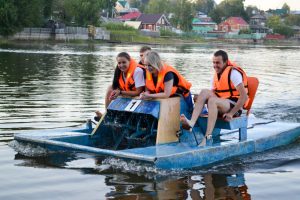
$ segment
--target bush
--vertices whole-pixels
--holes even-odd
[[[290,27],[285,25],[281,25],[273,28],[273,32],[276,33],[283,35],[287,36],[285,37],[290,37],[294,35],[294,30]]]
[[[120,30],[125,31],[123,30],[132,31],[136,31],[136,29],[134,29],[134,28],[127,25],[125,25],[122,23],[106,23],[102,25],[105,27],[106,27],[106,29],[111,31],[112,30]]]
[[[167,30],[161,29],[160,30],[160,36],[176,36],[178,35],[170,30],[166,29]]]
[[[239,31],[239,35],[242,34],[250,34],[253,32],[249,29],[243,29]]]

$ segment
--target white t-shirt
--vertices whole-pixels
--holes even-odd
[[[242,76],[240,72],[234,69],[231,72],[230,77],[231,81],[233,84],[235,88],[241,83],[243,82]],[[211,89],[214,89],[214,85],[213,82],[214,76],[211,80]]]
[[[136,88],[140,87],[145,86],[145,81],[144,74],[143,70],[139,67],[136,67],[136,68],[133,75],[133,79],[135,83],[135,88]],[[126,76],[125,78],[124,73],[122,73],[124,81],[126,82]]]

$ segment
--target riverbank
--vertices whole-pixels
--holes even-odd
[[[79,40],[81,39],[65,41],[59,40],[17,40],[9,38],[0,38],[0,45],[8,44],[23,43],[29,43],[27,42],[38,44],[59,44],[63,43],[76,44],[121,44],[144,45],[185,45],[208,44],[245,44],[254,45],[258,44],[269,45],[291,45],[300,46],[300,40],[288,40],[290,39],[282,40],[259,40],[259,41],[235,39],[208,39],[197,37],[199,38],[183,38],[175,37],[177,38],[167,37],[161,37],[155,38],[143,36],[133,37],[129,35],[122,37],[119,35],[120,39],[106,40]]]

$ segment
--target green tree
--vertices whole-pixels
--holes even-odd
[[[251,17],[255,15],[260,14],[260,10],[255,6],[250,6],[252,5],[248,6],[247,6],[245,11],[249,17]]]
[[[154,14],[163,14],[170,13],[172,6],[170,6],[171,4],[170,0],[152,0],[148,2],[148,3],[145,7],[145,13]]]
[[[6,36],[11,35],[20,30],[24,27],[41,27],[44,22],[44,9],[45,5],[43,0],[0,0],[0,34]]]
[[[18,30],[19,26],[18,28],[17,18],[18,20],[17,13],[17,9],[11,0],[0,0],[0,35],[7,36],[12,34],[16,32],[16,30]]]
[[[219,23],[221,22],[225,15],[224,11],[220,8],[218,7],[214,8],[209,14],[209,15],[213,20],[214,22]]]
[[[267,19],[267,26],[270,28],[275,29],[273,28],[278,27],[282,25],[283,25],[281,21],[281,18],[279,16],[275,15],[270,17]]]
[[[195,3],[195,9],[196,11],[200,11],[206,14],[208,14],[214,9],[215,5],[216,5],[214,0],[196,0]]]
[[[20,27],[40,27],[43,25],[44,21],[44,8],[45,6],[44,1],[40,0],[15,0],[15,5],[17,9],[18,17],[18,22]]]
[[[286,10],[286,14],[287,12],[289,15],[290,11],[290,5],[289,7],[287,3],[284,3],[282,7],[283,10]]]
[[[284,25],[282,25],[275,27],[273,30],[274,33],[278,33],[279,34],[287,36],[285,37],[290,37],[294,35],[294,32],[292,28],[288,26]]]
[[[300,17],[299,15],[295,15],[289,14],[285,19],[286,24],[291,26],[296,25],[296,26],[300,26]]]
[[[66,23],[69,24],[74,24],[80,26],[94,25],[98,25],[100,23],[99,18],[99,13],[101,9],[109,7],[111,2],[109,2],[104,0],[98,1],[100,0],[64,0],[64,5]]]
[[[273,29],[273,32],[276,33],[284,35],[288,37],[289,37],[293,36],[294,32],[292,28],[286,25],[282,22],[280,17],[278,16],[272,16],[268,18],[267,22],[267,26],[272,29]]]
[[[192,28],[192,21],[194,13],[193,6],[193,5],[190,1],[186,0],[176,0],[176,2],[174,6],[172,6],[174,15],[171,20],[172,24],[177,27],[184,31],[190,31]]]
[[[130,3],[130,7],[137,8],[139,8],[141,5],[142,4],[140,0],[131,0]]]
[[[51,17],[53,10],[52,11],[53,7],[53,1],[55,0],[48,0],[48,1],[46,0],[44,4],[44,9],[43,14],[46,19]]]
[[[102,9],[107,9],[109,12],[109,17],[113,17],[113,12],[112,12],[116,4],[117,0],[100,0],[100,4]]]
[[[249,17],[244,9],[244,1],[246,0],[223,0],[222,2],[215,7],[209,15],[210,15],[215,22],[220,23],[223,18],[225,19],[229,17],[241,17],[247,21],[249,21]]]

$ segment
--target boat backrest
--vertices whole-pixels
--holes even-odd
[[[250,110],[255,97],[256,92],[259,84],[259,80],[255,77],[248,77],[248,93],[249,101],[246,107],[245,108],[247,111],[247,115],[251,114],[250,113]]]

